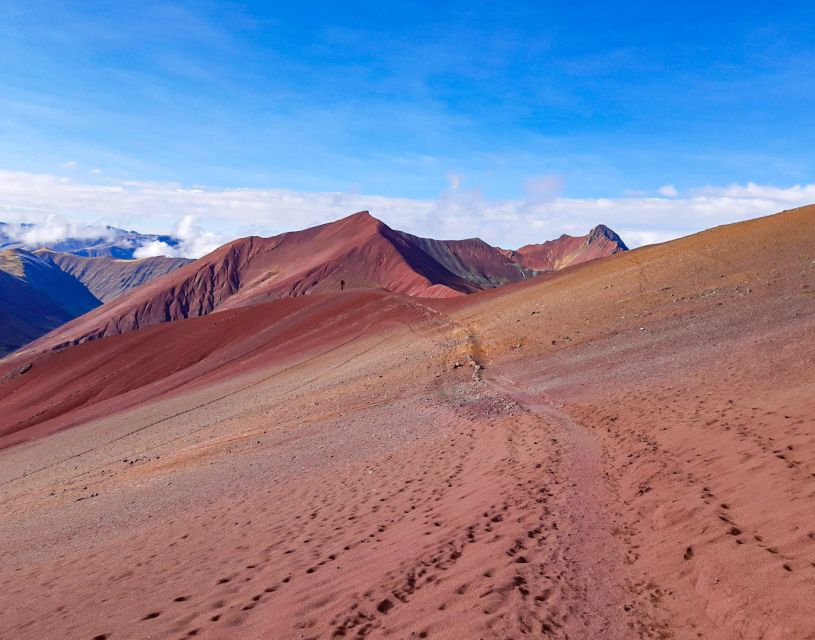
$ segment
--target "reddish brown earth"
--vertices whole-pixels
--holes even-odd
[[[49,408],[48,423],[35,420],[14,433],[28,437],[75,425],[0,452],[0,579],[3,583],[0,637],[29,638],[641,638],[806,639],[815,630],[815,377],[815,208],[809,207],[618,255],[514,285],[452,300],[414,299],[386,292],[358,291],[277,301],[142,330],[38,356],[24,373],[19,361],[3,365],[0,406],[3,427]]]
[[[23,364],[8,361],[0,362],[0,403],[4,417],[0,424],[0,448],[41,436],[174,391],[207,385],[245,370],[293,360],[298,362],[358,338],[421,322],[429,312],[424,307],[411,305],[407,299],[379,290],[358,290],[343,294],[319,294],[241,308],[110,337],[103,341],[92,341],[56,352],[47,352]]]

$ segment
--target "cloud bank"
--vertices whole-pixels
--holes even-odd
[[[115,236],[110,228],[103,224],[87,224],[79,222],[72,222],[56,214],[50,213],[42,217],[32,226],[13,221],[3,228],[3,232],[10,240],[33,246],[45,246],[62,241],[69,237],[86,239],[95,238],[111,239]]]
[[[449,187],[434,199],[414,199],[339,192],[311,192],[282,189],[184,187],[178,184],[153,182],[84,183],[46,174],[0,171],[0,220],[23,222],[52,221],[49,233],[57,233],[55,220],[74,220],[70,231],[102,227],[106,224],[156,233],[174,233],[182,242],[176,249],[156,242],[141,248],[141,255],[171,254],[197,257],[227,239],[253,234],[269,235],[331,221],[365,208],[390,225],[415,234],[444,238],[480,237],[493,244],[510,248],[559,236],[563,233],[582,234],[598,223],[608,224],[631,246],[664,241],[721,224],[739,221],[815,202],[815,184],[786,187],[754,184],[701,187],[684,191],[668,184],[649,194],[609,198],[572,198],[561,195],[562,183],[555,177],[530,178],[524,198],[490,201],[476,188],[469,188],[459,176],[451,176]]]
[[[150,241],[137,248],[134,252],[134,258],[139,259],[157,256],[199,258],[216,249],[226,241],[221,235],[210,232],[206,232],[197,224],[195,216],[186,214],[176,226],[172,234],[179,242],[175,247],[161,240]]]

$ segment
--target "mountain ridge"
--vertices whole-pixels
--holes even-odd
[[[108,256],[86,257],[40,249],[32,251],[17,247],[0,250],[0,357],[8,354],[61,326],[134,288],[190,262],[182,258],[151,257],[138,260],[113,258]]]
[[[33,253],[17,248],[0,251],[0,340],[0,356],[10,353],[20,346],[103,304],[74,277]]]
[[[137,259],[116,258],[109,256],[100,256],[88,257],[75,254],[56,252],[50,249],[38,249],[32,253],[54,264],[63,271],[77,278],[95,296],[102,302],[107,302],[140,285],[192,262],[190,259],[159,256]]]
[[[269,301],[274,299],[361,288],[381,288],[393,293],[430,298],[456,297],[530,278],[538,272],[520,263],[504,252],[477,238],[462,240],[439,240],[424,238],[393,229],[366,211],[360,211],[335,221],[266,238],[255,236],[233,240],[198,260],[160,277],[61,327],[33,345],[32,349],[59,348],[158,324]]]

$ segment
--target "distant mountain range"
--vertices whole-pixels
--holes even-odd
[[[23,223],[18,225],[0,222],[0,249],[19,248],[31,251],[43,248],[48,248],[55,252],[87,257],[97,257],[104,256],[122,259],[133,259],[136,249],[152,242],[162,242],[173,248],[179,245],[178,239],[167,235],[145,234],[110,226],[104,227],[104,232],[95,237],[68,237],[50,242],[25,242],[26,231],[36,231],[36,225]]]
[[[191,261],[183,258],[154,257],[138,260],[124,260],[107,256],[87,257],[41,249],[32,252],[18,248],[0,250],[0,358],[71,320],[78,317],[129,290],[187,264]]]
[[[43,334],[98,306],[102,303],[75,278],[32,253],[19,249],[0,250],[0,357],[37,338]]]
[[[235,240],[196,261],[160,257],[136,261],[115,259],[109,254],[123,250],[122,243],[133,240],[133,235],[121,236],[117,244],[113,239],[84,246],[75,238],[64,242],[73,248],[71,253],[40,249],[33,253],[13,248],[26,264],[38,266],[10,276],[45,298],[52,280],[31,276],[52,270],[72,279],[87,290],[81,306],[72,308],[76,312],[64,326],[70,311],[51,315],[49,322],[32,323],[28,333],[16,339],[18,346],[49,329],[55,329],[30,348],[38,350],[50,349],[217,311],[249,306],[275,299],[363,288],[383,289],[393,293],[432,298],[461,296],[530,278],[537,275],[626,250],[625,244],[613,231],[601,225],[580,237],[567,236],[514,251],[496,248],[477,238],[447,241],[423,238],[392,229],[366,212],[360,212],[337,221],[268,238],[252,237]],[[5,347],[7,353],[16,342],[9,340]],[[139,238],[163,237],[137,234]],[[9,265],[15,260],[9,253]]]
[[[40,249],[34,252],[36,256],[75,278],[81,283],[102,303],[108,302],[128,291],[192,262],[190,259],[159,256],[140,259],[121,259],[107,256],[89,257],[74,254],[54,252],[49,249]]]

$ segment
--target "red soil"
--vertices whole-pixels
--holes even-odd
[[[626,253],[534,280],[456,300],[416,300],[376,291],[291,299],[151,328],[41,356],[28,371],[0,382],[0,415],[25,416],[25,407],[57,406],[49,427],[78,426],[4,450],[0,467],[2,605],[0,637],[307,638],[639,638],[806,639],[815,627],[815,512],[811,509],[815,476],[815,313],[815,208],[810,207]],[[97,391],[72,408],[79,376]],[[31,374],[32,391],[3,392]]]
[[[8,446],[132,406],[180,389],[206,385],[248,369],[268,366],[281,367],[301,362],[360,336],[375,335],[409,323],[421,323],[423,316],[397,296],[378,290],[360,290],[344,294],[327,294],[285,299],[271,303],[229,310],[208,316],[153,327],[82,344],[62,351],[45,352],[26,364],[0,364],[0,406],[4,415],[0,429],[0,448]]]

